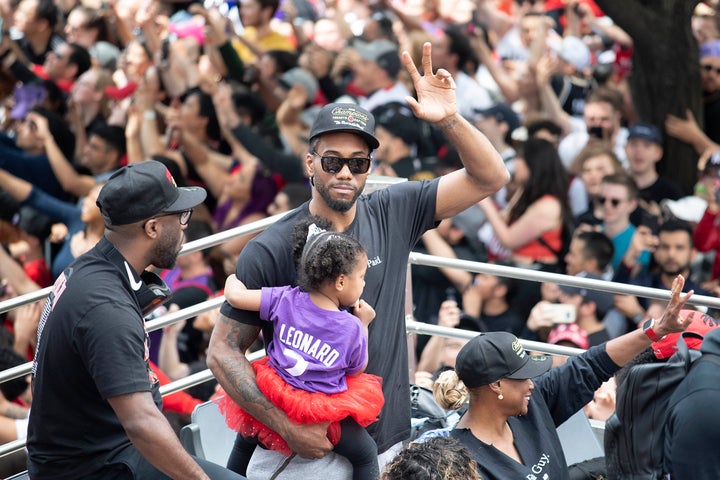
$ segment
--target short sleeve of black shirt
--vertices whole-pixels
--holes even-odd
[[[106,399],[125,394],[151,390],[151,384],[148,376],[144,350],[145,340],[144,332],[136,313],[119,305],[107,303],[96,307],[81,321],[77,324],[74,342],[79,354],[87,363],[86,365],[102,398]]]

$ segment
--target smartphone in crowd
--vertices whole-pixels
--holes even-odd
[[[594,138],[602,140],[603,138],[603,131],[602,127],[598,126],[588,127],[588,133],[590,137],[594,137]]]
[[[552,317],[554,324],[567,323],[574,323],[576,319],[576,309],[575,305],[567,304],[549,304],[545,306],[546,310],[551,312]]]

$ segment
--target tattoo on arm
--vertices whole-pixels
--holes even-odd
[[[452,118],[448,120],[448,121],[435,124],[435,125],[439,130],[444,131],[451,129],[457,125],[458,121],[456,118]]]
[[[258,409],[269,410],[276,408],[257,387],[254,370],[245,356],[245,352],[258,336],[258,328],[235,321],[220,314],[219,321],[230,327],[225,338],[225,344],[238,355],[228,356],[222,360],[223,365],[222,369],[226,379],[226,383],[231,386],[235,397],[240,398],[249,404],[254,404]]]

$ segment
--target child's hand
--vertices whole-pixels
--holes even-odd
[[[361,299],[353,306],[353,314],[359,318],[362,324],[366,327],[372,322],[375,317],[375,312],[373,308],[366,302]]]

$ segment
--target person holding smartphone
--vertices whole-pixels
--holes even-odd
[[[608,145],[620,160],[624,168],[629,167],[625,147],[628,136],[628,130],[621,126],[622,106],[622,96],[617,92],[606,87],[600,87],[591,92],[587,97],[582,120],[568,116],[565,120],[569,123],[572,131],[561,140],[558,150],[562,161],[566,168],[569,168],[575,158],[586,145],[598,142]]]

